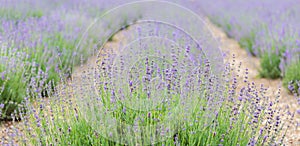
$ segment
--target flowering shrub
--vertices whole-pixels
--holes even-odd
[[[215,81],[212,76],[209,84],[202,84],[200,88],[207,90],[205,95],[199,94],[196,103],[200,105],[189,110],[193,113],[189,120],[178,123],[179,127],[178,131],[164,141],[155,144],[160,145],[248,145],[268,145],[283,144],[283,140],[287,129],[293,116],[289,113],[287,109],[277,109],[279,95],[275,102],[265,95],[266,88],[262,86],[258,86],[247,80],[241,81],[237,79],[235,75],[231,73],[231,68],[226,68],[223,75],[227,77],[226,90],[208,90]],[[21,113],[20,119],[14,117],[14,120],[20,120],[19,129],[13,129],[12,136],[6,141],[13,146],[17,140],[20,144],[33,145],[106,145],[110,144],[121,145],[110,140],[99,132],[96,127],[93,127],[90,122],[82,112],[79,107],[74,92],[84,95],[86,90],[91,90],[86,88],[92,88],[84,83],[77,85],[63,85],[58,87],[63,89],[56,93],[49,99],[41,99],[35,102],[35,104],[30,104],[29,98],[25,98],[27,114]],[[161,110],[149,112],[138,112],[134,110],[128,109],[114,101],[113,94],[107,94],[102,96],[103,100],[108,99],[105,106],[112,111],[114,117],[120,122],[132,123],[136,122],[155,129],[148,129],[151,130],[159,131],[161,130],[150,126],[162,120],[163,115],[172,112],[162,106]],[[211,107],[206,105],[206,102],[216,96],[222,97],[221,106],[219,111],[213,114],[213,120],[208,122],[206,118],[202,118],[204,114],[210,113]],[[126,142],[129,144],[142,144],[146,141],[136,141],[132,139]],[[242,82],[247,84],[239,89],[237,88]],[[81,79],[88,78],[90,73],[86,73]],[[143,94],[143,90],[137,90],[135,94]],[[119,137],[127,137],[119,131]],[[84,114],[95,115],[92,111]],[[176,114],[184,114],[184,110]],[[180,93],[184,95],[187,90]],[[175,99],[180,96],[173,95]],[[283,121],[286,117],[289,121]],[[247,70],[244,76],[247,77]],[[137,137],[146,135],[136,135]],[[137,86],[134,90],[139,89]],[[279,89],[278,95],[281,93]],[[109,133],[112,131],[104,131]],[[115,107],[116,103],[119,106]],[[140,121],[135,120],[140,119]]]
[[[273,53],[269,52],[271,53],[266,53],[262,56],[260,62],[261,60],[261,68],[262,68],[260,72],[261,77],[272,78],[270,79],[275,79],[279,77],[280,77],[281,73],[279,66],[280,62],[280,56],[277,54]]]
[[[289,89],[291,91],[295,94],[300,94],[300,85],[299,87],[300,83],[300,72],[299,70],[300,64],[299,62],[294,64],[293,64],[288,67],[285,73],[285,77],[283,81],[283,82]]]

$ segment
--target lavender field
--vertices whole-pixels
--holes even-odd
[[[213,146],[246,145],[300,145],[300,1],[296,0],[251,0],[247,1],[239,0],[169,0],[165,1],[147,0],[143,1],[123,0],[106,1],[101,0],[0,0],[0,145],[105,145],[209,145]]]

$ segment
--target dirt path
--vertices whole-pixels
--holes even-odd
[[[279,79],[275,80],[271,80],[262,78],[259,78],[259,74],[258,70],[260,67],[260,62],[258,58],[250,56],[245,49],[241,48],[237,41],[233,39],[227,37],[227,35],[222,30],[211,23],[210,21],[206,20],[213,34],[220,42],[220,46],[222,50],[226,55],[225,60],[231,62],[233,61],[233,53],[234,55],[236,64],[242,63],[241,67],[241,71],[240,76],[240,80],[243,80],[244,70],[247,68],[249,71],[248,77],[250,82],[254,81],[258,85],[262,84],[266,87],[268,87],[267,95],[275,98],[276,95],[279,88],[281,88],[281,97],[279,103],[280,107],[284,108],[287,105],[289,105],[291,111],[295,113],[297,109],[300,109],[299,105],[297,105],[297,99],[292,95],[284,88],[282,86],[282,81]],[[300,125],[297,129],[297,122],[300,124],[300,115],[296,113],[293,126],[291,126],[289,132],[288,130],[287,135],[286,142],[292,145],[300,145]]]

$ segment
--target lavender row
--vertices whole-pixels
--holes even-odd
[[[262,77],[273,78],[278,78],[283,77],[284,84],[287,88],[288,83],[291,83],[298,87],[296,82],[300,80],[300,70],[294,68],[299,68],[300,64],[300,30],[298,26],[300,19],[300,6],[299,1],[295,0],[279,1],[268,0],[264,1],[254,0],[249,1],[235,0],[226,0],[224,1],[218,0],[212,1],[197,1],[198,7],[201,11],[207,14],[211,19],[215,23],[222,27],[229,36],[238,40],[242,47],[248,51],[250,55],[261,57],[261,65],[260,74]]]
[[[50,83],[53,87],[60,81],[60,77],[59,73],[64,73],[65,78],[70,77],[73,67],[85,61],[88,57],[92,55],[98,40],[102,39],[100,34],[92,34],[88,37],[84,37],[84,44],[79,46],[77,45],[87,27],[106,10],[117,4],[118,0],[115,3],[103,1],[91,1],[87,2],[81,1],[41,1],[35,0],[11,1],[1,0],[0,13],[0,72],[1,76],[0,81],[0,103],[5,104],[1,119],[9,118],[16,106],[22,102],[27,89],[33,92],[32,96],[37,97],[46,97],[50,95],[44,90],[45,86]]]

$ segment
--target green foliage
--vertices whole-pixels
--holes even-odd
[[[280,63],[280,56],[275,53],[265,53],[261,58],[261,68],[259,72],[261,77],[275,79],[281,77],[281,71],[279,67]]]
[[[57,136],[54,138],[56,138],[59,144],[60,145],[64,146],[73,145],[79,145],[94,146],[106,144],[107,145],[115,144],[116,143],[112,142],[109,141],[103,137],[99,136],[97,132],[91,127],[87,121],[82,118],[78,119],[71,119],[75,121],[69,124],[65,123],[59,123],[60,132],[55,129],[50,129],[55,131],[56,132],[52,133],[49,128],[49,134],[53,134]],[[46,145],[48,143],[56,143],[55,141],[51,141],[54,139],[43,139],[42,143]],[[36,140],[34,143],[38,143]],[[45,125],[43,126],[48,126],[46,125]]]
[[[243,145],[247,145],[251,136],[250,132],[245,130],[251,127],[246,127],[245,123],[249,122],[250,121],[249,117],[246,116],[246,113],[241,113],[235,122],[236,123],[230,124],[232,122],[230,118],[227,117],[232,117],[232,114],[228,108],[228,103],[224,103],[224,104],[220,110],[219,114],[211,125],[205,128],[197,127],[201,125],[202,124],[196,125],[198,124],[191,126],[187,125],[187,130],[180,131],[178,134],[179,134],[179,140],[181,144],[188,145],[221,145],[219,144],[226,145],[236,145],[238,144]],[[238,110],[245,110],[246,106],[242,107]],[[168,142],[171,143],[171,141]],[[245,129],[242,128],[244,127]]]
[[[26,88],[27,86],[23,78],[23,73],[21,69],[20,71],[12,72],[7,73],[4,79],[0,78],[0,86],[2,90],[0,90],[0,103],[3,103],[4,105],[4,109],[2,109],[2,115],[0,115],[0,119],[10,119],[11,114],[16,110],[18,110],[19,103],[20,105],[22,101],[23,101],[26,94]],[[0,66],[0,73],[4,71],[5,67],[1,67],[1,64]]]
[[[255,52],[254,51],[254,47],[253,49],[255,42],[255,33],[253,30],[248,36],[242,37],[239,41],[239,43],[241,47],[246,49],[252,56],[256,56]]]
[[[27,13],[27,17],[29,17],[40,18],[44,15],[42,10],[33,10],[35,11],[30,11]]]
[[[204,119],[199,117],[193,116],[194,120],[199,122],[188,123],[184,123],[184,130],[181,130],[174,134],[174,137],[166,140],[166,141],[155,144],[156,145],[176,145],[175,137],[177,137],[177,142],[183,145],[216,145],[220,144],[227,145],[247,145],[252,135],[250,131],[251,126],[245,123],[251,122],[251,117],[248,116],[249,113],[245,112],[249,107],[249,103],[239,107],[238,110],[243,113],[233,116],[229,105],[234,103],[224,103],[214,121],[205,127],[203,128]],[[45,116],[47,110],[38,111],[39,117],[46,117],[41,119],[40,118],[41,127],[37,126],[35,122],[36,120],[32,114],[32,116],[29,121],[31,129],[32,127],[35,135],[39,136],[36,138],[29,138],[31,144],[36,145],[42,144],[43,145],[51,144],[68,145],[120,145],[109,140],[95,130],[89,122],[85,119],[83,115],[79,115],[79,117],[75,118],[75,111],[66,105],[64,112],[61,112],[61,105],[52,103],[50,105],[52,109],[54,109],[53,117]],[[132,111],[127,111],[125,116],[121,110],[113,115],[118,119],[125,120],[134,121],[134,117],[137,115]],[[153,124],[150,119],[158,118],[164,112],[160,111],[159,113],[153,113],[151,118],[147,120],[147,114],[145,114],[146,118],[146,125]],[[231,122],[231,118],[237,118],[234,123]],[[201,109],[195,109],[195,115]],[[258,139],[257,143],[262,143],[262,139]],[[64,119],[63,117],[68,117],[68,119]]]
[[[62,73],[66,73],[71,74],[72,70],[67,69],[72,69],[73,63],[72,59],[73,50],[75,47],[74,43],[70,42],[65,39],[59,33],[42,41],[44,45],[46,43],[53,48],[58,47],[61,53],[62,51],[61,56],[57,56],[56,50],[52,50],[52,52],[50,52],[43,47],[43,45],[39,46],[38,44],[37,48],[25,48],[21,50],[27,53],[30,57],[21,61],[28,64],[24,67],[20,67],[14,71],[8,71],[3,81],[0,77],[0,87],[4,87],[3,92],[0,91],[0,103],[4,103],[5,107],[2,111],[2,119],[10,119],[10,114],[14,112],[18,107],[17,105],[21,103],[26,95],[26,89],[35,90],[30,86],[28,86],[33,77],[36,81],[36,86],[43,88],[41,92],[43,96],[49,96],[48,86],[47,91],[45,85],[51,81],[52,83],[50,88],[54,90],[54,86],[60,81],[60,74],[56,71],[56,67],[61,70]],[[17,57],[13,54],[10,54],[8,50],[11,50],[7,48],[7,52],[2,52],[2,57],[6,56],[10,58],[14,58]],[[4,72],[6,69],[5,64],[1,64],[0,73]],[[46,79],[45,76],[39,75],[39,71],[47,72],[48,76]],[[35,98],[39,93],[34,92],[29,95]],[[45,81],[41,86],[40,81],[44,79]],[[34,62],[38,65],[33,67],[33,62]],[[55,61],[49,62],[50,59]],[[53,59],[56,57],[58,59]],[[49,68],[47,71],[47,67]]]
[[[298,92],[298,90],[297,90],[299,87],[297,83],[297,81],[300,81],[300,61],[297,62],[292,64],[288,66],[286,70],[285,71],[284,77],[283,79],[283,83],[286,88],[288,88],[289,83],[291,82],[294,87],[295,91]],[[298,94],[300,94],[299,92]]]
[[[4,18],[8,20],[23,20],[27,18],[41,18],[44,14],[42,10],[29,10],[25,12],[25,13],[17,9],[11,8],[0,8],[0,17]]]
[[[216,25],[216,26],[221,28],[225,30],[224,32],[225,32],[228,37],[233,38],[235,37],[231,35],[230,36],[230,32],[231,32],[233,27],[229,22],[229,20],[225,19],[227,20],[225,20],[221,23],[218,21],[216,21],[220,18],[218,17],[212,17],[208,16],[208,17],[212,23]]]

